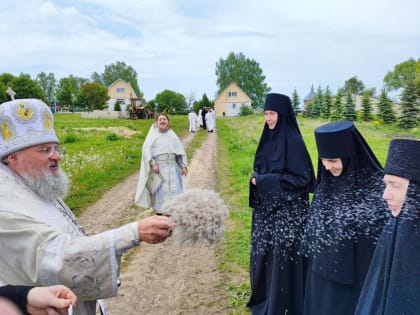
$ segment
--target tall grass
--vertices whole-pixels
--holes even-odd
[[[217,119],[218,145],[218,170],[219,188],[221,195],[230,209],[230,217],[225,238],[218,251],[225,255],[219,255],[219,268],[226,274],[225,285],[228,289],[234,314],[249,313],[245,306],[250,294],[249,273],[250,235],[252,212],[248,205],[249,180],[252,172],[254,156],[264,124],[264,119],[262,115],[255,116],[231,117],[222,117]],[[389,144],[392,138],[401,137],[409,137],[420,138],[420,133],[418,129],[407,132],[388,126],[377,126],[372,123],[360,123],[356,122],[355,125],[365,138],[377,156],[378,160],[384,165]],[[298,121],[299,127],[316,171],[317,165],[317,152],[313,129],[329,121],[304,119],[299,117]]]

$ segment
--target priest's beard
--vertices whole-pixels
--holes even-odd
[[[45,170],[40,174],[35,177],[34,175],[28,172],[23,173],[19,174],[22,176],[23,180],[28,187],[36,193],[42,197],[50,201],[60,198],[62,199],[68,194],[69,188],[69,180],[67,175],[60,168],[55,175],[50,170]]]

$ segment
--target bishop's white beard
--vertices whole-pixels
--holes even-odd
[[[36,193],[42,197],[50,201],[60,198],[63,199],[68,194],[69,190],[69,181],[68,177],[63,170],[59,169],[57,173],[55,174],[48,170],[43,171],[41,175],[36,176],[36,179],[31,173],[21,173],[23,180],[28,187]]]

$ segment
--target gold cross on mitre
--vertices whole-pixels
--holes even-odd
[[[6,93],[10,96],[11,100],[15,100],[15,96],[16,94],[9,86],[6,91]]]

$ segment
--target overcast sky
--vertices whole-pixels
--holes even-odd
[[[349,1],[331,0],[258,0],[189,0],[84,0],[80,1],[54,0],[0,0],[0,73],[6,72],[15,75],[22,73],[30,74],[33,80],[39,72],[54,73],[57,79],[71,75],[90,79],[93,72],[103,73],[105,66],[120,61],[136,69],[140,89],[148,101],[166,88],[185,95],[193,93],[198,101],[205,92],[210,99],[214,99],[217,91],[215,71],[217,61],[221,58],[226,59],[230,52],[241,53],[259,64],[272,91],[290,95],[295,88],[302,100],[308,93],[313,83],[314,88],[329,86],[333,93],[349,78],[356,76],[369,88],[376,87],[378,92],[382,87],[383,77],[397,64],[412,58],[420,58],[420,1],[410,0],[353,0]]]

